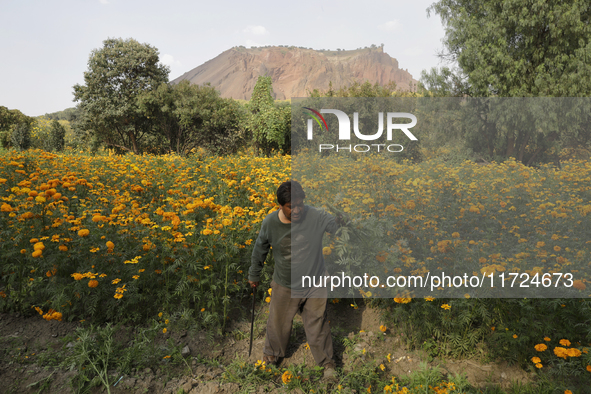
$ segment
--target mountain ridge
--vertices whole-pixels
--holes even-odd
[[[273,97],[279,101],[295,97],[305,97],[315,89],[322,91],[327,90],[331,81],[334,89],[348,86],[355,82],[368,82],[384,85],[392,81],[396,83],[398,90],[412,90],[417,83],[408,71],[400,68],[397,60],[384,53],[382,46],[374,46],[361,49],[328,51],[297,47],[272,46],[252,48],[235,47],[223,52],[218,56],[187,72],[172,81],[173,84],[185,80],[198,85],[209,83],[219,91],[222,97],[245,100],[249,100],[257,80],[259,76],[271,76],[273,85]]]

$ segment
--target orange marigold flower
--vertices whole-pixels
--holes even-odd
[[[60,245],[59,248],[60,251],[68,251],[68,247],[64,245]]]
[[[108,241],[107,240],[106,245],[108,249],[113,249],[115,245],[114,244],[112,241]]]
[[[591,372],[591,365],[587,365],[586,368],[587,371],[590,372]]]
[[[570,348],[566,350],[566,354],[570,357],[577,357],[581,356],[582,352],[578,349],[576,348]]]
[[[88,282],[88,287],[93,288],[97,287],[99,283],[97,280],[93,279]]]
[[[548,337],[545,337],[544,340],[545,341],[549,342],[550,341],[552,340]]]
[[[535,366],[535,367],[539,369],[543,367],[544,366],[540,363],[536,363]]]
[[[89,230],[87,229],[82,229],[78,231],[78,235],[81,237],[84,237],[89,235]]]
[[[541,361],[542,360],[538,357],[532,357],[531,360],[533,363],[540,363]]]
[[[568,340],[566,339],[562,339],[559,341],[560,345],[565,346],[570,346],[571,344],[572,343]]]
[[[586,288],[586,286],[584,282],[580,280],[574,280],[573,283],[573,287],[580,290],[585,290]]]
[[[380,325],[380,330],[381,332],[385,332],[387,331],[387,327],[384,325]]]
[[[538,344],[534,346],[535,350],[539,352],[543,352],[543,351],[547,350],[547,346],[544,344]]]
[[[292,380],[293,376],[292,372],[288,370],[284,372],[281,379],[284,384],[287,384]]]
[[[32,253],[32,257],[38,257],[42,255],[42,250],[36,250]]]
[[[567,356],[566,349],[562,347],[555,347],[553,350],[554,354],[558,357],[563,358],[566,360]]]

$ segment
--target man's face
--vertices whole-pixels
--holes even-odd
[[[287,219],[291,222],[297,222],[301,220],[303,216],[303,210],[304,206],[303,199],[297,199],[284,205],[280,205],[280,208]]]

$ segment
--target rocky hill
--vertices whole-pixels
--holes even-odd
[[[268,76],[272,78],[275,99],[282,100],[294,97],[306,97],[313,89],[327,90],[330,81],[335,89],[344,86],[348,86],[356,81],[362,83],[366,81],[383,85],[394,80],[399,90],[408,90],[417,83],[408,71],[399,68],[398,61],[382,51],[384,47],[377,47],[345,51],[321,51],[296,47],[266,47],[254,48],[234,47],[203,64],[187,72],[172,82],[177,83],[185,79],[194,84],[209,83],[220,91],[222,97],[249,100],[256,82],[259,76]]]

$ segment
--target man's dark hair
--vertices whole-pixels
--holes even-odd
[[[296,181],[287,181],[282,183],[277,190],[277,199],[278,203],[282,206],[287,204],[291,202],[292,197],[297,199],[298,198],[304,199],[306,196],[304,191],[301,185]]]

